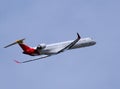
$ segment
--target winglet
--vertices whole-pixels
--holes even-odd
[[[78,39],[81,39],[80,35],[78,34],[80,33],[77,33]]]
[[[16,60],[14,60],[17,64],[21,64],[22,63]]]

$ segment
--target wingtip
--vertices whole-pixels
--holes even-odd
[[[22,63],[16,60],[14,60],[15,63],[20,64]]]
[[[6,46],[2,48],[8,48]]]

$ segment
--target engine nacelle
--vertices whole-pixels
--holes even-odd
[[[41,50],[42,49],[46,48],[46,44],[41,44],[37,46],[37,49]]]

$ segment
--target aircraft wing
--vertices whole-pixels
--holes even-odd
[[[68,45],[56,53],[60,53],[73,47],[81,38],[78,32],[77,35],[77,39],[72,42]]]
[[[67,50],[73,47],[81,38],[79,34],[77,32],[77,39],[76,39],[65,47],[57,52],[56,54],[58,54],[65,51],[66,50]],[[29,60],[21,62],[15,60],[16,63],[21,63],[19,64],[24,63],[25,63],[38,60],[41,59],[49,57],[53,55],[56,55],[54,54],[50,55],[46,55],[39,58]]]
[[[41,59],[51,56],[52,55],[48,55],[38,58],[25,61],[21,62],[20,62],[16,60],[14,60],[15,62],[19,64],[24,63],[35,61]]]

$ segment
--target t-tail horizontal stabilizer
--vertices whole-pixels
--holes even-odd
[[[4,47],[5,48],[12,46],[16,44],[23,43],[23,41],[26,39],[24,38],[25,39],[21,39],[14,42]]]

